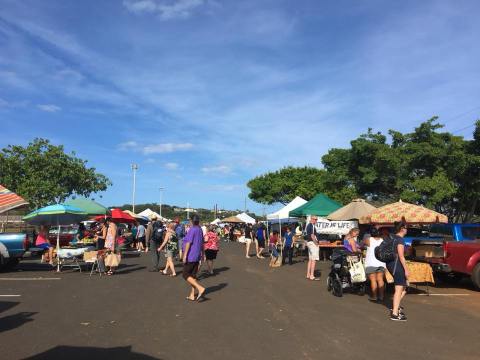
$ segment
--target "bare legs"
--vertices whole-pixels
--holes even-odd
[[[251,240],[247,240],[246,243],[246,258],[250,258],[249,254],[250,250]]]
[[[309,258],[307,268],[307,273],[306,277],[311,280],[315,279],[315,273],[314,275],[315,270],[316,260],[310,260]]]
[[[198,283],[197,280],[190,276],[185,280],[191,285],[191,290],[189,295],[188,298],[190,300],[195,300],[195,292],[196,290],[198,294],[197,298],[198,298],[205,292],[205,288]]]
[[[162,271],[166,276],[168,273],[169,268],[171,272],[171,276],[176,276],[176,273],[172,257],[167,257],[166,264],[166,265],[163,271]]]
[[[385,290],[384,279],[384,273],[380,272],[376,274],[377,290],[377,299],[383,302]]]
[[[206,260],[207,265],[208,269],[210,275],[213,275],[214,271],[213,273],[213,260]]]
[[[384,275],[382,272],[379,272],[375,273],[369,274],[369,277],[371,289],[371,295],[370,299],[373,300],[378,300],[382,301],[384,297],[385,288],[384,285]]]
[[[393,299],[393,302],[392,313],[394,316],[398,316],[400,304],[401,304],[401,301],[406,294],[406,288],[402,285],[395,285],[395,291]]]

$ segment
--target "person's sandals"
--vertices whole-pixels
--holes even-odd
[[[110,270],[106,272],[106,275],[110,276],[114,274],[111,270]]]
[[[192,301],[192,302],[197,300],[195,298],[193,299],[189,297],[186,297],[187,302],[188,301]]]
[[[205,299],[204,295],[206,291],[206,288],[205,290],[197,295],[196,300],[197,301],[199,302],[204,300]]]

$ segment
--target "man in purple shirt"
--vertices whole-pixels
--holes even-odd
[[[204,238],[202,230],[199,225],[200,219],[198,215],[194,215],[192,218],[192,226],[186,235],[183,241],[183,277],[191,286],[191,290],[190,295],[185,299],[192,301],[199,301],[203,299],[205,288],[199,284],[196,278],[199,266],[199,263],[203,257],[203,246]],[[195,298],[195,290],[198,292],[197,296]]]

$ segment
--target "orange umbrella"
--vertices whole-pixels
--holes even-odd
[[[374,210],[367,216],[362,217],[359,222],[362,224],[374,223],[372,224],[392,224],[397,221],[403,221],[412,224],[448,223],[448,218],[444,215],[424,207],[400,201],[398,202],[389,204]]]

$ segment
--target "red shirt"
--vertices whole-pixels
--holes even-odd
[[[276,245],[278,241],[278,235],[271,234],[273,235],[270,236],[269,243],[269,244]]]
[[[217,235],[214,232],[210,231],[205,235],[206,242],[204,244],[204,249],[207,250],[219,250],[218,241],[219,240]]]

